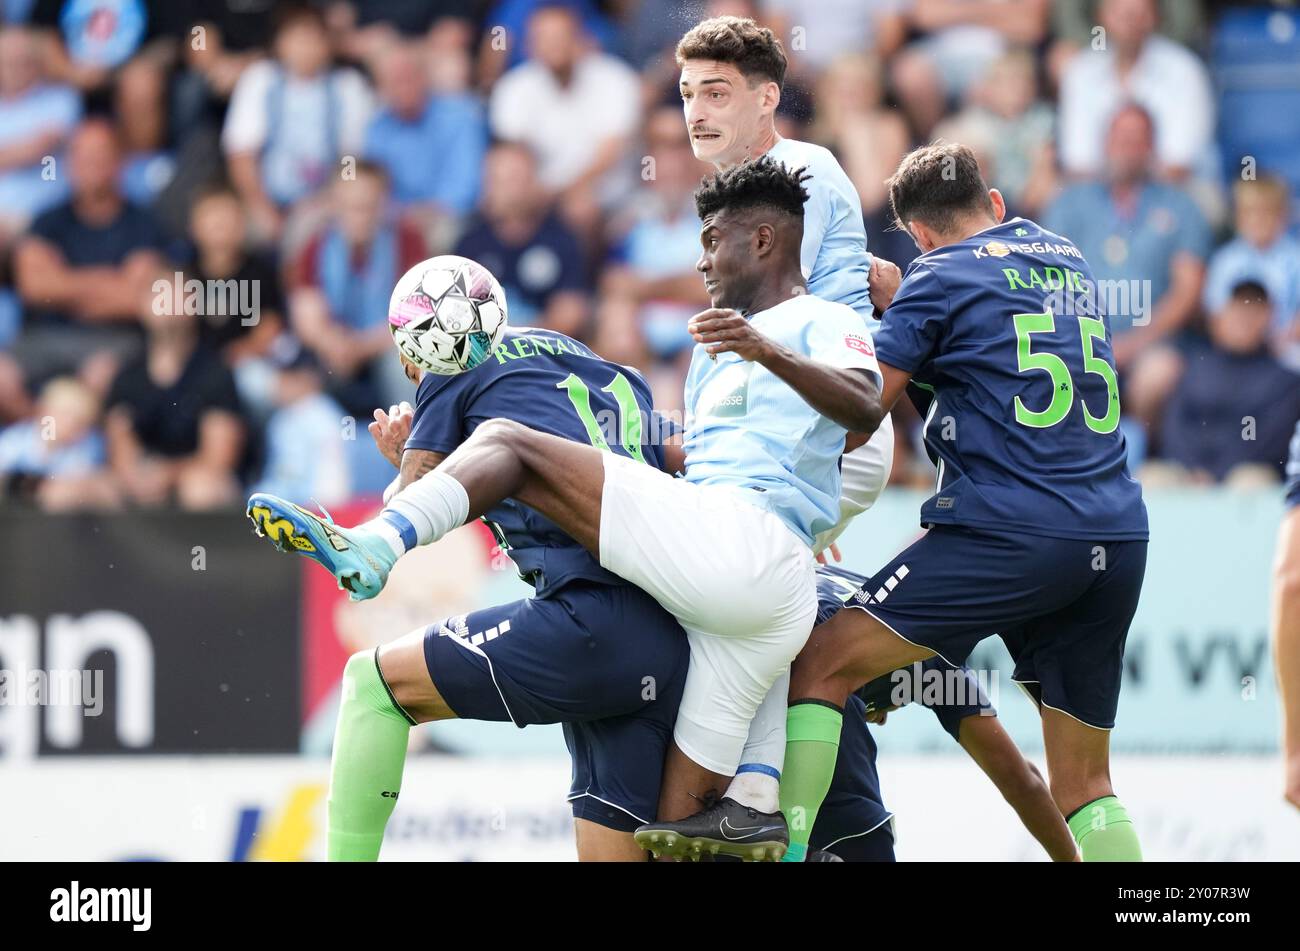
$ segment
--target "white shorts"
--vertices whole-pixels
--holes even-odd
[[[833,527],[818,534],[813,545],[814,554],[820,553],[839,537],[854,518],[869,509],[882,493],[892,469],[895,441],[892,420],[887,413],[879,427],[864,444],[843,456],[841,460],[842,483],[839,522]]]
[[[809,546],[776,516],[746,500],[746,489],[700,486],[623,457],[606,452],[599,545],[601,565],[653,595],[685,628],[691,648],[690,664],[674,735],[678,747],[695,762],[714,772],[731,776],[739,764],[752,718],[774,681],[786,670],[811,633],[817,610],[815,565]]]

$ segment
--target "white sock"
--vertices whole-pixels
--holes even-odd
[[[788,670],[776,680],[751,721],[749,734],[737,773],[728,787],[725,795],[741,804],[762,812],[776,812],[779,808],[779,777],[784,764],[786,740],[786,717],[790,677]]]
[[[465,523],[469,513],[469,500],[464,487],[454,478],[435,468],[392,497],[379,516],[361,526],[384,537],[399,557],[411,548],[436,541],[455,528]]]

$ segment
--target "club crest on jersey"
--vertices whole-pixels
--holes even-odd
[[[857,334],[847,334],[844,339],[845,345],[849,348],[868,356],[874,356],[874,350],[870,341],[866,338]]]

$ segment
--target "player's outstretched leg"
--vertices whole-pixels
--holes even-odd
[[[601,495],[605,476],[600,450],[537,431],[511,420],[489,419],[436,468],[395,495],[375,520],[347,529],[276,496],[257,492],[249,499],[247,512],[259,536],[267,537],[283,551],[302,553],[327,568],[354,601],[372,598],[382,589],[395,560],[411,548],[432,542],[511,496],[547,516],[587,549],[598,554]]]
[[[1079,846],[1084,862],[1113,861],[1142,861],[1141,851],[1135,828],[1124,807],[1114,795],[1108,764],[1109,731],[1090,726],[1060,711],[1044,707],[1041,711],[1045,750],[1052,794]]]
[[[782,861],[801,862],[806,860],[809,839],[819,810],[829,790],[835,768],[845,704],[851,692],[870,680],[933,655],[932,651],[907,642],[865,611],[845,609],[815,629],[792,667],[785,766],[780,798],[781,810],[790,826],[790,843]]]
[[[378,857],[386,825],[398,800],[411,725],[455,717],[435,689],[423,664],[423,629],[375,650],[355,653],[345,665],[331,765],[331,777],[328,801],[328,860],[333,861],[375,861]]]

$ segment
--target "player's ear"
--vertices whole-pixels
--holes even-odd
[[[937,246],[932,233],[928,227],[922,222],[912,220],[907,222],[907,229],[917,247],[924,253],[931,251]]]
[[[769,223],[761,223],[755,228],[753,240],[755,256],[762,257],[770,252],[775,241],[775,228]]]
[[[1005,200],[997,188],[990,188],[989,195],[993,208],[995,220],[1000,223],[1004,220],[1007,210]]]
[[[779,105],[781,98],[781,91],[779,85],[773,81],[768,81],[764,86],[760,102],[765,112],[769,111],[774,114]]]

